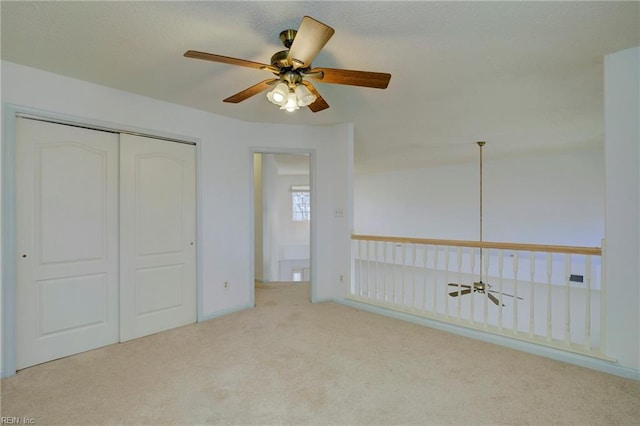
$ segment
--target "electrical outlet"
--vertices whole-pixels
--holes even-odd
[[[584,282],[584,277],[583,275],[571,274],[569,280],[569,281],[573,282],[582,283]]]
[[[225,281],[223,285],[224,289],[229,289],[229,285],[228,281]]]
[[[339,275],[340,281],[342,283],[344,282],[344,278],[342,274]]]

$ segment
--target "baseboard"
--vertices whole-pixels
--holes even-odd
[[[427,318],[420,317],[406,313],[345,299],[334,299],[334,302],[358,309],[428,327],[487,342],[560,361],[626,378],[640,381],[640,371],[627,367],[621,366],[617,363],[568,352],[552,348],[480,331]]]
[[[249,304],[244,304],[246,305],[241,305],[215,312],[202,317],[198,319],[198,322],[202,322],[217,318],[223,316],[245,310],[255,307]]]

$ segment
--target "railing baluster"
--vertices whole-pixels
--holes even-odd
[[[426,311],[427,309],[427,279],[428,273],[427,273],[428,251],[428,246],[424,244],[423,263],[423,301],[422,305],[424,310]]]
[[[502,301],[503,283],[503,277],[504,257],[504,253],[502,249],[498,249],[498,262],[499,284],[499,295],[498,318],[498,327],[501,332],[503,329],[503,305]]]
[[[517,334],[519,329],[518,324],[518,298],[517,300],[518,294],[518,270],[519,252],[515,250],[513,261],[514,286],[513,293],[513,319],[512,330],[514,334]]]
[[[552,259],[553,261],[552,253],[547,253],[546,260],[547,258],[547,322],[547,340],[549,343],[552,339],[552,286],[551,282],[552,278]]]
[[[460,294],[461,290],[462,290],[461,285],[461,273],[462,267],[461,254],[462,248],[458,246],[457,251],[457,262],[458,278],[457,282],[458,286],[457,287],[458,291],[457,304],[457,320],[460,321],[461,317],[461,302],[462,298]]]
[[[534,286],[535,280],[534,282],[535,266],[535,252],[531,251],[530,254],[530,277],[529,308],[530,312],[529,325],[529,336],[532,337],[534,336]]]
[[[415,278],[416,272],[416,244],[413,244],[412,247],[412,293],[411,308],[414,309],[416,308],[415,304],[416,286]]]
[[[353,273],[351,277],[350,287],[350,295],[356,296],[357,294],[358,284],[360,272],[360,261],[359,257],[358,248],[360,241],[352,241],[351,246],[351,250],[353,261]]]
[[[481,269],[482,267],[485,273],[482,275],[486,277],[488,283],[488,274],[490,258],[490,251],[487,249],[485,254],[483,258],[484,260],[484,265],[480,265]],[[483,300],[484,305],[483,310],[484,308],[483,317],[483,322],[486,329],[488,322],[488,301],[489,301],[488,297],[484,297]],[[488,293],[489,288],[485,289]],[[482,248],[479,250],[483,250]]]
[[[360,244],[360,241],[352,241],[351,249],[354,261],[353,268],[353,274],[351,278],[350,293],[351,295],[355,296],[357,295],[359,279],[360,275],[360,259],[359,252],[358,248]]]
[[[449,268],[449,246],[445,246],[444,250],[445,262],[445,291],[443,292],[444,300],[445,305],[447,314],[448,316],[449,311],[448,306],[449,308],[449,301],[447,297],[448,296]]]
[[[359,241],[362,243],[358,248],[359,255],[360,259],[360,287],[358,290],[358,295],[363,296],[364,296],[364,287],[366,282],[365,279],[365,272],[364,251],[362,248],[363,245],[366,250],[367,246],[367,242],[365,241]]]
[[[392,271],[393,275],[392,276],[392,303],[396,305],[396,268],[397,270],[396,263],[396,257],[397,245],[394,243],[392,243],[392,264],[393,262]]]
[[[378,245],[379,245],[377,241],[375,241],[374,244],[374,259],[375,257],[374,266],[374,283],[375,289],[374,293],[376,301],[377,300],[379,300],[379,295],[378,274]]]
[[[433,314],[437,314],[437,299],[438,291],[437,293],[438,279],[437,269],[438,267],[438,258],[439,246],[434,244],[433,267],[433,293],[432,308]],[[445,293],[445,306],[446,312],[448,315],[448,307],[446,297],[446,290]]]
[[[471,291],[469,299],[469,318],[472,324],[476,323],[475,322],[474,307],[475,307],[474,292],[474,287],[475,265],[475,249],[471,247],[469,259],[470,261],[471,279],[470,281]],[[479,266],[480,274],[482,266],[481,263]]]
[[[358,282],[358,286],[357,293],[359,296],[363,296],[362,288],[363,286],[363,266],[362,251],[362,247],[363,241],[358,241],[358,257],[359,261]]]
[[[571,340],[570,323],[570,286],[571,264],[571,254],[565,254],[565,278],[566,276],[565,285],[565,330],[564,341],[567,346],[570,345]]]
[[[360,296],[364,296],[365,294],[366,280],[366,253],[367,243],[368,242],[364,241],[361,248],[361,271],[360,278],[361,276],[360,285],[360,291],[359,289]]]
[[[366,247],[366,257],[367,261],[366,263],[367,267],[366,269],[367,273],[366,286],[366,293],[367,297],[371,298],[371,267],[370,252],[371,250],[370,241],[368,241]]]
[[[387,280],[387,250],[388,244],[387,242],[383,242],[383,283],[382,281],[383,289],[383,300],[386,304],[388,301]]]
[[[599,350],[600,354],[604,354],[606,347],[606,319],[607,315],[606,302],[607,284],[605,280],[605,259],[607,254],[606,245],[606,240],[602,238],[601,243],[600,270],[600,335]]]
[[[585,327],[585,337],[584,346],[586,351],[591,351],[591,271],[591,255],[586,256],[585,274],[586,286]]]
[[[406,244],[402,244],[401,259],[402,263],[401,276],[401,304],[402,306],[406,306],[405,292],[405,288],[406,266]]]

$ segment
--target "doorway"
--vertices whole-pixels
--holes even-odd
[[[256,283],[264,285],[276,282],[307,283],[313,286],[312,254],[313,192],[311,154],[306,152],[254,152],[253,184],[254,226],[254,279]]]

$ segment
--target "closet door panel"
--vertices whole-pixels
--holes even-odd
[[[121,135],[121,191],[120,195],[121,215],[120,275],[121,279],[121,342],[135,338],[191,323],[196,322],[196,291],[195,244],[196,207],[195,200],[195,146],[130,135]]]
[[[111,133],[21,118],[16,119],[16,213],[17,241],[16,290],[16,369],[22,368],[113,343],[118,342],[118,135]]]

